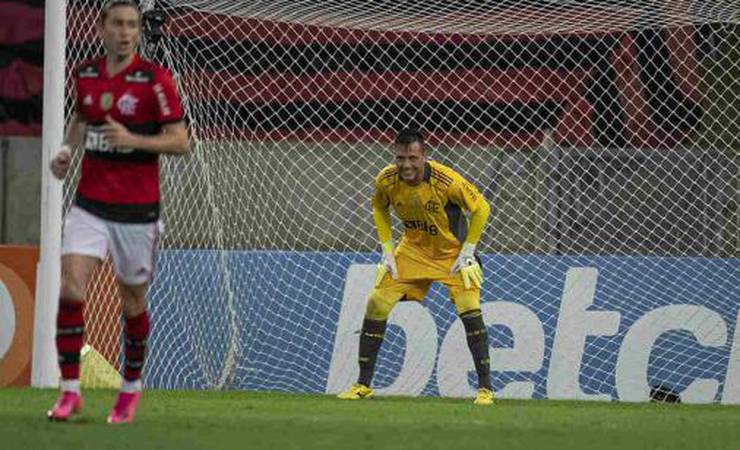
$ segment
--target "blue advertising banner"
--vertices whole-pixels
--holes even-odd
[[[740,351],[735,334],[740,296],[740,259],[591,256],[525,256],[483,255],[486,278],[482,294],[482,308],[489,331],[494,388],[500,397],[645,401],[657,385],[678,392],[686,402],[740,402]],[[154,323],[146,381],[149,386],[167,388],[214,388],[311,392],[336,392],[354,382],[357,374],[356,351],[366,298],[372,286],[376,254],[313,252],[170,250],[159,253],[158,272],[150,293]],[[472,396],[477,381],[462,327],[443,287],[434,285],[423,303],[402,302],[393,310],[373,381],[380,394]]]

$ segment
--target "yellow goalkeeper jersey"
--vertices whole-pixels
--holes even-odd
[[[396,164],[390,165],[383,169],[376,179],[372,207],[387,210],[391,207],[404,226],[403,235],[396,252],[401,278],[439,278],[448,275],[450,268],[456,259],[468,233],[468,222],[465,212],[475,213],[479,208],[488,206],[477,188],[452,169],[438,162],[428,161],[425,167],[423,182],[415,186],[411,186],[400,179]]]

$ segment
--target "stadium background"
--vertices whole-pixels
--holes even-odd
[[[733,60],[725,51],[736,51],[737,30],[709,25],[623,33],[596,33],[482,38],[443,34],[427,39],[408,33],[361,33],[184,12],[184,17],[170,16],[167,32],[173,48],[196,59],[173,69],[198,89],[187,94],[196,109],[202,107],[219,114],[227,110],[230,123],[221,123],[208,136],[226,140],[237,135],[266,140],[260,149],[271,157],[240,160],[251,167],[224,167],[219,170],[243,173],[247,183],[250,174],[276,170],[310,192],[311,203],[288,197],[291,208],[275,210],[277,224],[291,224],[289,215],[325,217],[341,215],[352,219],[341,235],[322,235],[319,229],[284,228],[284,249],[363,249],[372,239],[371,224],[364,213],[342,210],[356,201],[338,205],[334,194],[315,181],[341,174],[356,161],[379,168],[388,160],[386,146],[392,130],[409,123],[419,124],[430,136],[434,156],[484,184],[480,187],[498,210],[484,240],[494,251],[564,253],[598,251],[582,247],[583,243],[604,242],[618,254],[663,253],[718,255],[736,255],[738,222],[733,189],[737,176],[738,120],[735,108],[705,111],[705,107],[719,109],[733,97],[723,69],[710,62]],[[43,1],[6,1],[5,32],[0,43],[0,129],[6,154],[3,233],[8,243],[35,243],[32,227],[15,225],[38,222],[38,213],[17,199],[38,197],[35,142],[9,136],[39,136],[41,115]],[[69,54],[96,55],[90,33],[82,33],[94,18],[81,1],[70,1]],[[274,244],[256,233],[238,233],[251,225],[244,214],[233,225],[236,248],[261,248]],[[192,226],[171,237],[173,244],[214,246],[208,235],[188,235],[185,230],[207,233],[207,227]],[[346,176],[345,192],[356,192],[359,200],[367,197],[369,181]],[[674,225],[700,213],[708,216],[693,229],[678,229]],[[607,167],[585,149],[615,149]],[[240,74],[226,86],[213,74],[221,69]],[[559,158],[538,151],[544,142],[563,150]],[[178,173],[178,182],[203,190],[187,173]],[[448,88],[467,78],[476,80],[467,91]],[[181,195],[197,210],[203,196]],[[254,191],[255,197],[271,198],[270,185]],[[368,87],[361,95],[346,86],[349,82]],[[676,155],[669,150],[688,147],[694,156]],[[603,208],[605,198],[615,199],[611,210]],[[479,154],[494,162],[476,165]],[[707,200],[700,198],[707,189],[717,193]],[[239,48],[239,56],[217,50]],[[672,180],[667,174],[680,170],[682,176]],[[544,95],[537,85],[553,86]],[[305,143],[299,148],[289,142],[301,139]],[[562,198],[576,199],[565,208]],[[590,18],[585,10],[581,18],[586,25]],[[403,39],[415,41],[413,46],[402,45]],[[657,236],[655,230],[667,230],[666,236]],[[711,133],[711,145],[701,139]],[[352,145],[358,141],[380,144]]]
[[[216,158],[209,170],[240,174],[245,184],[267,173],[277,173],[272,182],[256,183],[250,191],[252,211],[269,211],[273,227],[260,226],[259,214],[233,214],[215,237],[205,215],[191,215],[192,224],[168,233],[167,247],[350,252],[374,247],[374,233],[366,203],[371,188],[369,180],[350,176],[360,166],[371,173],[388,162],[387,144],[394,128],[413,121],[429,132],[434,156],[481,182],[481,188],[496,207],[496,215],[483,240],[485,252],[567,254],[645,255],[723,257],[737,256],[737,121],[704,108],[721,108],[729,83],[720,76],[728,70],[713,62],[731,60],[726,49],[737,51],[737,30],[711,26],[687,27],[626,33],[580,33],[473,38],[450,35],[429,39],[410,33],[357,33],[220,17],[188,14],[171,17],[167,30],[174,48],[194,58],[187,67],[172,66],[183,81],[198,87],[187,94],[194,107],[226,115],[233,121],[208,129],[209,138],[199,152],[251,151],[243,136],[260,141],[261,158],[243,159],[240,167]],[[14,133],[38,133],[39,110],[38,55],[40,36],[23,34],[4,73],[23,81],[26,91],[12,89],[3,95],[3,111],[10,111],[3,123]],[[205,210],[210,201],[237,212],[245,200],[223,178],[215,180],[217,197],[206,198],[197,166],[173,165],[164,190],[168,210]],[[292,311],[307,313],[303,299],[336,298],[328,288],[315,287],[295,294]],[[96,53],[89,36],[70,31],[68,50],[76,54]],[[80,8],[83,2],[71,1],[72,22],[83,31],[95,16]],[[474,75],[481,82],[466,92],[444,88]],[[214,74],[223,69],[239,72],[235,85],[222,85]],[[342,89],[348,83],[367,85],[364,95],[355,98]],[[167,196],[167,186],[187,186],[190,195]],[[291,280],[290,256],[275,280]],[[251,312],[267,310],[266,297],[253,299]],[[294,268],[328,267],[319,256],[307,266],[300,260]],[[532,95],[543,82],[555,87],[547,95]],[[331,287],[338,288],[341,277],[329,267]],[[219,52],[233,47],[233,39],[239,39],[240,55]],[[389,67],[399,74],[396,79],[381,79]],[[337,316],[337,304],[330,304],[325,319]],[[326,69],[325,55],[343,63]],[[115,364],[115,340],[105,352]],[[729,308],[721,313],[731,325],[734,311]],[[272,348],[286,344],[277,333]],[[264,329],[242,340],[253,343]],[[311,91],[320,84],[322,95],[318,99]],[[280,367],[281,359],[269,361],[270,368]],[[273,198],[281,198],[281,208],[273,208]],[[326,186],[325,179],[347,181]],[[167,367],[181,365],[178,355]],[[457,56],[462,47],[471,57]],[[413,39],[415,47],[398,44]],[[480,157],[494,163],[480,166]],[[309,225],[295,218],[315,219]],[[205,288],[210,273],[200,279]],[[193,295],[214,296],[206,290]],[[251,57],[271,53],[275,58]],[[702,90],[701,83],[717,83]],[[703,91],[717,98],[703,99]],[[163,257],[179,258],[176,251]]]

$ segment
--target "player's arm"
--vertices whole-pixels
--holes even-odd
[[[83,116],[75,112],[68,123],[62,146],[60,150],[51,161],[51,171],[56,178],[61,179],[65,177],[70,165],[72,157],[72,152],[82,144],[85,134],[86,122]]]
[[[377,234],[383,250],[383,255],[381,263],[378,266],[376,273],[376,286],[381,282],[386,273],[390,273],[392,278],[396,279],[398,275],[394,254],[394,246],[392,236],[392,225],[389,207],[390,201],[385,191],[380,184],[380,180],[378,180],[372,200],[373,216]]]
[[[74,112],[71,117],[68,123],[63,142],[63,146],[66,146],[73,150],[81,146],[84,139],[86,127],[86,119],[80,114]]]
[[[390,242],[392,245],[392,228],[390,212],[388,208],[380,206],[373,205],[373,213],[374,221],[379,241],[383,244]]]
[[[172,154],[176,155],[187,153],[189,148],[187,130],[183,121],[180,121],[163,125],[162,130],[158,135],[142,135],[130,132],[122,123],[116,121],[109,116],[106,116],[106,123],[102,128],[102,132],[111,144],[117,147],[126,148],[133,148],[148,151],[153,153]]]
[[[474,185],[459,177],[450,187],[448,194],[450,199],[457,204],[462,206],[469,211],[471,215],[468,232],[459,255],[451,270],[451,273],[461,272],[465,288],[469,288],[471,284],[476,287],[480,287],[482,280],[482,271],[475,257],[475,251],[490,214],[490,206]]]
[[[470,213],[471,213],[468,233],[466,237],[464,245],[477,245],[481,237],[483,231],[487,223],[488,218],[490,214],[490,204],[484,199],[482,195],[478,194],[477,199],[469,207]]]

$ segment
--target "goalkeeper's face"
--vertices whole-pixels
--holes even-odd
[[[109,54],[114,55],[120,58],[124,58],[134,53],[139,43],[141,35],[141,18],[138,10],[134,7],[122,5],[111,8],[99,23],[99,31],[103,41],[103,44]]]
[[[409,144],[395,144],[396,163],[399,173],[401,179],[409,184],[414,185],[421,183],[423,179],[426,156],[424,148],[422,144],[418,142],[413,142]]]

